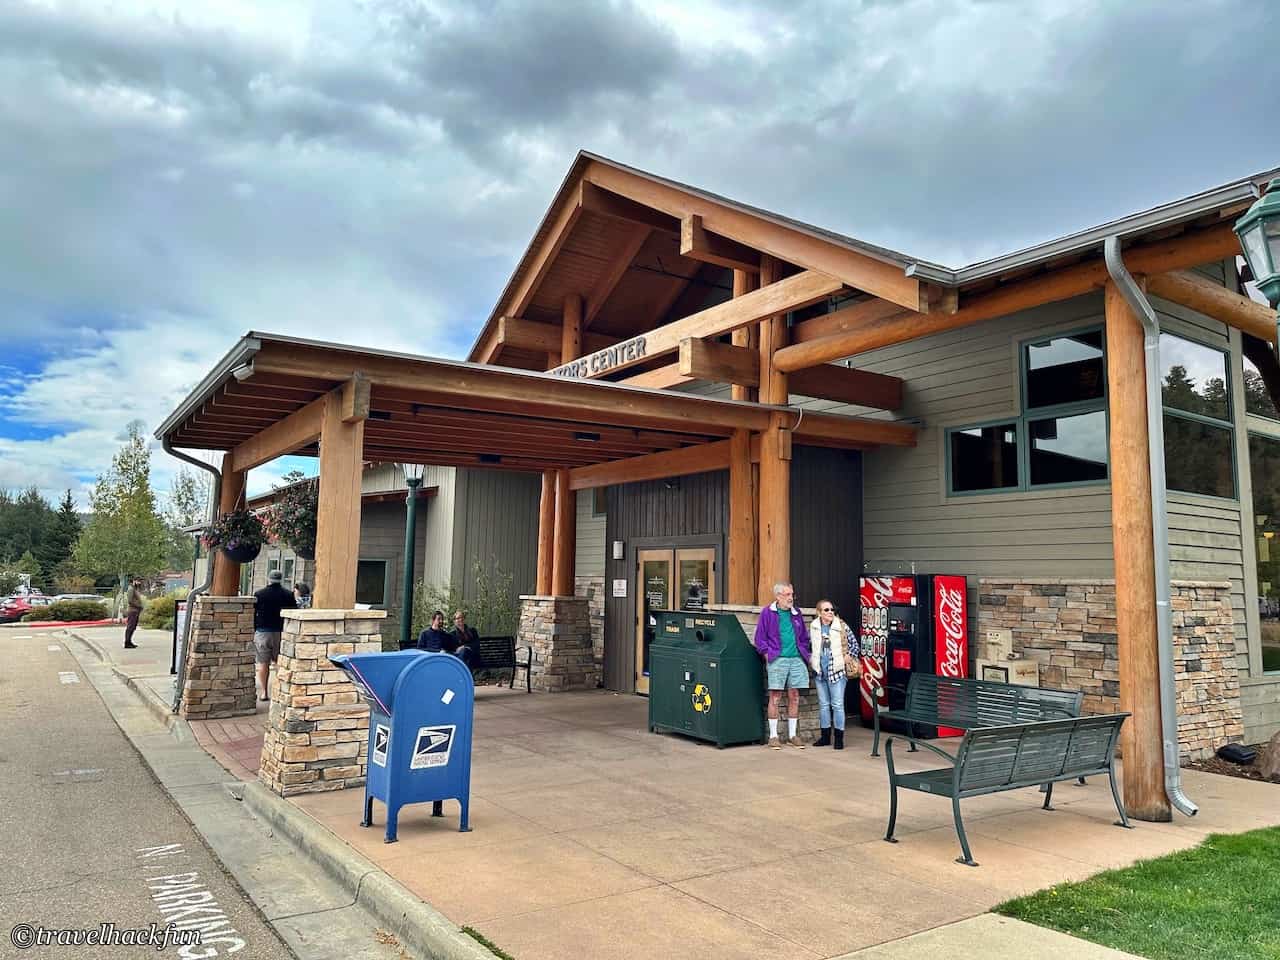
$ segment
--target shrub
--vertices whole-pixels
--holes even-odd
[[[105,602],[82,600],[65,600],[55,602],[29,615],[32,619],[67,622],[72,621],[90,621],[106,619],[110,616]]]
[[[95,580],[91,577],[74,574],[57,577],[54,582],[57,593],[64,594],[82,594],[95,592]]]
[[[166,622],[171,621],[176,617],[176,596],[171,594],[151,599],[146,601],[143,611],[139,619],[139,626],[150,629],[163,629]]]
[[[483,636],[503,636],[516,634],[519,623],[518,601],[515,594],[513,576],[495,565],[491,571],[477,560],[471,572],[470,589],[466,590],[461,586],[453,583],[431,584],[421,581],[416,584],[414,592],[412,636],[416,636],[429,625],[432,613],[438,609],[444,613],[446,630],[452,629],[453,612],[461,608],[467,615],[467,623]]]

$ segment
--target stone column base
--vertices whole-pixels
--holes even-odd
[[[195,601],[189,646],[186,652],[182,696],[178,714],[189,720],[216,719],[255,714],[256,710],[254,668],[253,625],[255,601],[252,596],[227,597],[200,595]]]
[[[520,624],[517,644],[530,647],[533,654],[532,687],[540,691],[561,691],[594,689],[599,685],[600,673],[594,658],[590,622],[589,601],[584,597],[522,596]]]
[[[380,629],[385,611],[307,609],[283,611],[284,630],[271,693],[271,704],[258,777],[274,792],[282,796],[363,786],[365,782],[369,712],[343,671],[328,662],[330,654],[382,652]]]

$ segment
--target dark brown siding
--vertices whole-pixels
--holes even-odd
[[[856,628],[858,612],[858,580],[862,567],[862,458],[858,452],[812,447],[794,446],[791,479],[791,524],[792,540],[791,573],[797,596],[807,617],[819,598],[831,598],[844,619]]]
[[[716,573],[717,596],[724,597],[725,533],[728,527],[728,473],[722,471],[683,477],[675,481],[654,481],[616,486],[608,489],[605,555],[605,687],[621,691],[634,691],[634,587],[635,557],[637,548],[700,544],[715,545],[719,551]],[[862,499],[861,457],[855,452],[796,446],[793,450],[792,483],[792,577],[802,604],[811,605],[821,596],[831,597],[851,624],[857,625],[857,581],[862,563],[861,505]],[[627,580],[627,598],[612,597],[612,580]],[[623,541],[626,559],[612,560],[612,542]]]

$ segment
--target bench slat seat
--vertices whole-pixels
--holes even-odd
[[[897,790],[902,788],[951,798],[956,829],[962,851],[961,863],[975,867],[963,827],[959,803],[964,798],[1047,784],[1043,809],[1051,810],[1053,783],[1106,773],[1109,778],[1113,797],[1120,819],[1116,825],[1129,826],[1115,778],[1115,751],[1122,725],[1129,713],[1026,722],[968,730],[954,758],[930,744],[929,749],[952,760],[951,766],[921,771],[898,772],[893,761],[893,737],[886,742],[886,758],[891,792],[890,815],[885,839],[893,843],[897,814]]]

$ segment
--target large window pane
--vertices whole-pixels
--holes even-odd
[[[1098,481],[1107,479],[1107,452],[1106,413],[1101,411],[1077,415],[1030,421],[1028,427],[1030,450],[1030,481],[1031,485]]]
[[[380,607],[386,605],[386,578],[387,562],[379,560],[359,560],[357,568],[356,591],[355,602]]]
[[[1280,419],[1280,394],[1273,397],[1260,370],[1249,358],[1249,350],[1259,348],[1263,351],[1272,351],[1272,347],[1263,341],[1244,333],[1242,337],[1246,353],[1244,358],[1243,379],[1246,409],[1248,413],[1272,419]],[[1263,357],[1264,362],[1271,362],[1269,357]]]
[[[1166,414],[1164,418],[1164,435],[1166,486],[1171,490],[1228,498],[1235,498],[1231,430],[1172,415]]]
[[[956,492],[974,491],[1018,487],[1017,427],[1014,423],[956,430],[949,434],[952,489]]]
[[[1164,332],[1160,339],[1160,355],[1163,404],[1167,407],[1224,420],[1230,419],[1227,385],[1226,356],[1223,352]]]
[[[1102,398],[1104,394],[1105,368],[1102,331],[1092,331],[1027,345],[1026,351],[1027,408],[1043,407],[1074,403]]]
[[[1270,672],[1280,672],[1280,440],[1254,435],[1249,437],[1250,472],[1252,481],[1259,606],[1262,637],[1263,668]]]

